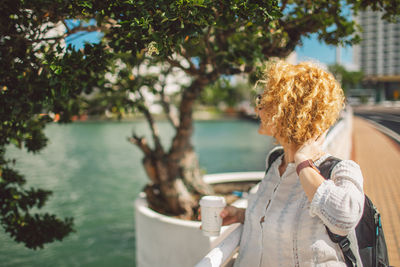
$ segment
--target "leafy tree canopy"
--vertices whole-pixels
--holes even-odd
[[[60,122],[66,122],[70,120],[71,115],[79,112],[79,107],[74,99],[83,92],[90,92],[94,86],[101,83],[104,79],[98,75],[105,68],[106,56],[102,49],[97,49],[96,45],[87,45],[83,51],[76,51],[65,47],[64,38],[84,28],[77,27],[69,32],[64,32],[65,20],[69,18],[82,17],[81,12],[65,1],[34,1],[4,0],[2,4],[2,15],[0,21],[0,96],[0,221],[6,232],[18,242],[22,242],[29,248],[42,248],[43,244],[61,239],[73,230],[73,222],[72,218],[61,219],[51,214],[32,213],[33,208],[41,208],[52,193],[43,189],[25,188],[26,181],[24,177],[12,168],[14,160],[6,159],[5,152],[7,146],[12,144],[20,148],[25,147],[27,151],[36,153],[46,145],[47,139],[43,132],[46,123],[51,122],[53,114],[60,114]]]

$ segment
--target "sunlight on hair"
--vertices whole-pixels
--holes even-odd
[[[344,106],[344,95],[341,87],[332,74],[325,70],[320,64],[313,62],[302,62],[296,65],[293,65],[281,60],[274,60],[267,63],[263,74],[263,78],[256,82],[256,86],[260,83],[264,85],[264,89],[257,107],[263,109],[267,113],[267,117],[272,123],[276,129],[275,135],[278,136],[286,142],[290,144],[300,145],[312,137],[320,135],[336,122],[340,112]]]

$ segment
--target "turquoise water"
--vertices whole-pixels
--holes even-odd
[[[47,127],[46,134],[50,140],[49,145],[36,156],[10,147],[8,157],[17,158],[17,169],[28,179],[28,185],[50,190],[54,192],[44,209],[63,217],[74,217],[76,233],[73,233],[63,241],[46,245],[44,250],[32,251],[13,241],[1,230],[0,235],[0,266],[135,266],[135,238],[133,202],[147,181],[141,162],[142,156],[140,151],[125,139],[134,131],[138,134],[149,135],[145,122],[88,122],[65,125],[51,125]],[[218,121],[196,122],[193,142],[198,153],[201,166],[207,173],[242,171],[260,171],[264,170],[266,153],[273,145],[271,139],[257,134],[257,123],[235,120],[228,121]],[[167,148],[169,138],[174,134],[167,122],[160,122],[160,131],[164,137],[163,144]]]

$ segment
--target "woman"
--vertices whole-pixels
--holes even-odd
[[[344,104],[344,96],[339,84],[332,75],[314,64],[306,62],[294,65],[279,61],[269,65],[265,72],[265,78],[262,82],[266,87],[259,99],[256,108],[261,121],[258,133],[274,137],[284,150],[284,155],[273,162],[269,170],[260,184],[257,194],[251,197],[246,210],[228,206],[221,213],[224,225],[240,222],[244,224],[239,253],[234,266],[346,266],[343,256],[338,244],[332,242],[327,233],[326,226],[334,233],[340,235],[353,235],[355,227],[361,218],[364,204],[363,179],[359,166],[353,161],[343,160],[334,167],[329,180],[324,179],[315,167],[325,160],[329,155],[322,150],[325,133],[336,121]],[[304,163],[311,159],[315,166]]]

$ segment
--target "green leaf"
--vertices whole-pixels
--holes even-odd
[[[92,3],[88,1],[83,1],[77,4],[81,6],[83,7],[86,7],[91,9],[92,7]]]
[[[58,75],[61,74],[62,70],[62,69],[63,68],[59,67],[53,72],[56,72],[54,73]]]

